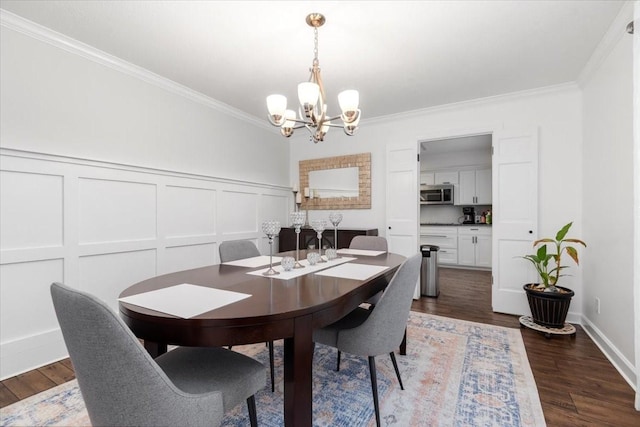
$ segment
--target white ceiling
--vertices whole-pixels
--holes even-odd
[[[624,3],[612,0],[558,1],[249,1],[16,1],[0,0],[1,8],[135,64],[261,119],[266,119],[265,97],[272,93],[282,93],[295,103],[297,82],[306,81],[313,56],[313,30],[304,21],[309,12],[322,12],[328,21],[319,31],[319,57],[331,115],[338,110],[336,98],[339,91],[352,87],[360,91],[363,120],[428,107],[575,81]]]

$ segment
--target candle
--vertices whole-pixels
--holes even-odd
[[[299,193],[296,193],[296,195],[295,202],[299,204],[302,202],[302,197],[301,193],[297,192]]]
[[[299,191],[298,185],[299,184],[295,183],[294,182],[292,191],[296,193]]]
[[[304,189],[304,196],[305,198],[309,198],[310,196],[309,189],[310,188],[306,187]]]

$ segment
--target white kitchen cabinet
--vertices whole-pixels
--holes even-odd
[[[438,257],[438,265],[458,264],[458,227],[436,226],[420,226],[420,245],[426,244],[439,246]]]
[[[491,268],[492,246],[491,228],[487,226],[463,226],[458,228],[458,264],[468,266]]]
[[[434,185],[435,183],[435,173],[433,172],[421,172],[420,175],[420,184],[423,185]]]
[[[465,170],[459,172],[459,180],[457,204],[462,205],[490,205],[492,202],[492,173],[490,168],[483,168],[485,169]]]
[[[458,170],[454,171],[424,171],[420,173],[420,183],[424,185],[458,184]]]
[[[434,180],[435,184],[458,184],[459,180],[458,171],[442,171],[434,173]]]

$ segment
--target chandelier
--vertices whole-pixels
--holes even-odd
[[[347,135],[352,136],[358,128],[361,113],[358,108],[359,100],[359,94],[357,90],[345,90],[338,95],[338,100],[342,115],[328,118],[325,92],[321,77],[318,56],[318,30],[325,22],[325,17],[319,13],[311,13],[306,18],[307,24],[314,28],[314,57],[308,82],[298,84],[298,95],[299,101],[298,118],[295,111],[287,109],[287,99],[284,95],[274,94],[267,97],[267,108],[269,112],[268,118],[271,124],[280,127],[281,134],[286,137],[290,137],[296,129],[304,127],[308,129],[311,134],[311,139],[315,144],[323,140],[330,127],[342,127]],[[331,122],[341,118],[341,125]]]

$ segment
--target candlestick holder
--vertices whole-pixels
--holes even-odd
[[[326,260],[322,259],[322,232],[325,230],[326,226],[326,221],[324,220],[316,220],[311,222],[311,224],[314,230],[316,231],[318,239],[318,246],[320,258],[318,262],[319,263],[327,262]]]
[[[290,217],[292,224],[295,228],[296,238],[296,260],[293,268],[297,269],[305,267],[299,262],[299,242],[301,227],[306,221],[306,216],[304,212],[297,211],[291,213]]]
[[[344,216],[340,213],[336,212],[331,212],[329,216],[329,221],[333,224],[334,228],[334,248],[337,252],[338,248],[338,241],[337,228],[339,224],[342,220]],[[340,258],[340,254],[339,256],[338,254],[336,258]]]
[[[276,235],[278,235],[281,229],[280,223],[277,221],[264,221],[262,224],[262,230],[267,236],[269,240],[270,255],[269,269],[262,273],[263,275],[267,276],[276,275],[280,273],[272,268],[272,256],[273,240]]]

